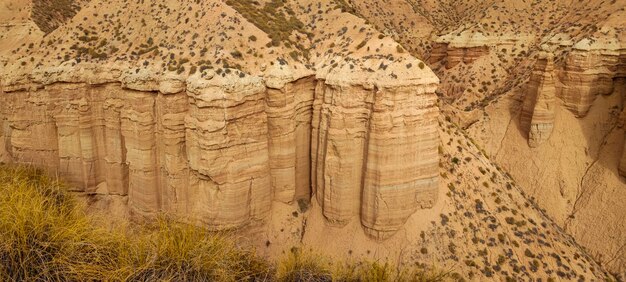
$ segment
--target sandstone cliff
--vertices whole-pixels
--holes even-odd
[[[479,122],[472,126],[472,133],[480,139],[486,150],[500,164],[516,178],[529,195],[537,200],[539,205],[582,244],[586,246],[596,258],[616,273],[623,273],[625,262],[624,243],[623,202],[626,197],[623,180],[624,170],[624,137],[623,118],[619,114],[623,112],[624,80],[621,59],[621,47],[616,48],[606,45],[589,48],[590,39],[568,46],[576,46],[562,61],[561,65],[551,64],[550,56],[539,58],[527,84],[510,92],[510,96],[486,108],[486,113],[493,119]]]
[[[87,193],[128,195],[129,205],[136,213],[151,214],[163,211],[176,213],[215,229],[235,228],[266,217],[273,200],[289,203],[299,200],[309,201],[312,192],[316,193],[324,214],[330,222],[344,224],[359,217],[369,235],[381,239],[393,234],[416,209],[430,207],[436,199],[437,175],[436,90],[437,78],[426,70],[404,73],[400,80],[347,72],[349,63],[343,67],[315,76],[294,77],[287,67],[270,71],[267,77],[228,75],[192,76],[185,81],[171,80],[148,82],[131,75],[119,78],[123,83],[51,83],[23,91],[19,85],[5,85],[4,89],[16,89],[2,94],[0,111],[2,119],[0,160],[32,163],[56,171],[76,189]]]
[[[431,207],[436,200],[438,162],[436,120],[438,113],[435,92],[439,80],[430,69],[402,49],[397,43],[368,26],[364,20],[340,11],[334,4],[311,1],[234,1],[175,1],[164,4],[153,1],[108,6],[101,2],[64,1],[69,21],[53,31],[44,25],[45,39],[27,49],[16,49],[0,71],[1,162],[28,162],[59,173],[75,190],[89,194],[124,196],[135,214],[174,213],[214,229],[236,228],[266,219],[274,202],[309,204],[314,194],[323,207],[322,212],[331,224],[344,225],[354,220],[362,223],[367,234],[382,240],[397,231],[415,210]],[[35,1],[36,14],[51,2]],[[315,13],[301,5],[327,10],[326,14]],[[124,19],[129,28],[124,28],[116,19]]]
[[[434,38],[429,58],[429,63],[433,64],[440,63],[447,69],[453,68],[462,62],[469,65],[474,62],[479,58],[483,56],[489,55],[491,48],[498,43],[493,41],[496,38],[489,38],[480,33],[474,33],[462,31],[457,31]]]
[[[530,147],[537,147],[549,138],[554,126],[554,114],[556,90],[554,77],[553,55],[549,54],[542,54],[540,58],[535,65],[533,72],[526,87],[523,108],[521,114],[521,127],[528,131],[528,142]]]
[[[607,95],[612,93],[613,89],[613,79],[618,74],[616,73],[620,55],[619,49],[619,42],[598,42],[593,38],[583,40],[574,45],[572,50],[567,57],[564,68],[558,75],[562,86],[558,89],[558,95],[564,102],[566,107],[572,111],[578,116],[585,116],[591,106],[597,95]]]
[[[524,103],[521,115],[521,125],[528,134],[529,143],[530,147],[536,147],[547,139],[552,131],[554,118],[555,97],[560,98],[564,106],[568,109],[577,117],[582,118],[586,116],[598,95],[611,95],[614,91],[614,81],[626,77],[624,69],[624,57],[626,53],[615,30],[602,31],[604,37],[596,38],[586,38],[571,46],[571,51],[567,53],[562,68],[554,68],[553,55],[540,54],[532,74],[526,86],[527,92],[524,98]],[[560,46],[568,46],[561,42]]]

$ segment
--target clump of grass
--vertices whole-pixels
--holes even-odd
[[[389,264],[372,261],[363,260],[342,262],[331,261],[318,254],[310,250],[303,250],[299,248],[292,248],[289,254],[279,262],[277,277],[277,281],[378,281],[382,282],[391,281],[418,281],[422,282],[433,281],[442,281],[450,276],[448,272],[411,267],[396,267]]]
[[[57,280],[61,277],[72,277],[77,270],[87,271],[85,265],[89,263],[96,263],[104,259],[100,256],[106,251],[98,248],[104,243],[84,216],[78,212],[76,203],[66,194],[62,191],[59,183],[45,176],[40,172],[33,169],[0,167],[0,239],[0,280]],[[76,259],[76,253],[85,253],[80,256]]]
[[[292,248],[288,255],[280,261],[278,268],[277,275],[278,281],[332,281],[332,273],[330,261],[326,261],[313,254],[309,251],[304,251],[299,248]]]
[[[393,268],[388,263],[382,264],[378,262],[360,261],[361,262],[348,263],[337,266],[334,271],[334,277],[335,281],[401,281],[401,279],[393,279],[396,274]]]
[[[108,230],[99,227],[85,215],[81,206],[66,192],[61,183],[32,168],[0,166],[0,255],[0,281],[89,281],[93,280],[118,281],[217,281],[262,280],[272,275],[272,265],[254,255],[253,250],[240,248],[231,240],[194,226],[162,218],[136,229],[124,230],[120,229]]]

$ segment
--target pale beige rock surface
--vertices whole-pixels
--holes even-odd
[[[527,194],[534,199],[541,208],[580,243],[588,249],[593,256],[614,272],[622,273],[624,262],[625,229],[622,204],[626,196],[623,181],[618,172],[624,137],[623,129],[617,126],[620,113],[618,109],[624,93],[624,83],[620,82],[615,87],[614,93],[609,96],[599,96],[585,118],[578,118],[567,108],[558,101],[554,113],[554,127],[550,138],[536,148],[529,147],[527,138],[519,123],[521,108],[519,97],[520,93],[516,91],[513,96],[504,98],[486,109],[491,118],[472,125],[470,132],[503,169],[509,172]]]
[[[548,140],[553,129],[554,125],[554,110],[556,106],[556,89],[554,75],[553,55],[548,53],[543,53],[535,64],[533,72],[527,85],[524,90],[525,94],[521,117],[520,126],[528,133],[528,142],[530,147],[536,147]]]

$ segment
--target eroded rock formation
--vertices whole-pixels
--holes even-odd
[[[344,224],[360,214],[362,223],[367,233],[377,238],[384,238],[394,233],[416,209],[431,207],[436,199],[438,168],[436,163],[438,138],[437,130],[436,85],[436,77],[426,77],[417,81],[384,80],[376,78],[365,84],[354,84],[359,75],[348,75],[348,65],[342,69],[336,70],[326,75],[326,80],[318,82],[314,105],[312,154],[313,160],[313,186],[325,216],[333,223]],[[391,211],[388,213],[379,213],[381,209]]]
[[[344,224],[356,219],[361,221],[367,234],[379,239],[386,238],[402,227],[407,218],[418,209],[432,206],[435,202],[438,172],[436,87],[439,80],[429,71],[421,71],[400,79],[384,79],[359,73],[347,76],[348,63],[342,68],[314,76],[310,74],[294,75],[283,69],[274,70],[264,77],[231,75],[192,76],[183,82],[174,78],[155,81],[142,73],[125,76],[117,82],[79,83],[51,83],[32,88],[17,86],[5,88],[11,92],[1,94],[0,162],[16,161],[36,164],[57,172],[77,190],[88,193],[128,196],[130,208],[137,213],[147,215],[163,211],[179,214],[214,229],[235,228],[266,217],[273,201],[290,203],[297,200],[309,201],[315,192],[324,214],[331,223]]]
[[[555,95],[556,91],[554,77],[554,70],[553,55],[548,53],[542,53],[536,63],[529,82],[526,86],[524,102],[521,117],[521,125],[528,133],[528,142],[530,147],[536,147],[549,138],[554,126]]]
[[[486,45],[476,46],[460,47],[456,47],[448,43],[434,43],[431,55],[429,59],[429,63],[437,63],[443,61],[445,58],[445,65],[446,69],[452,68],[462,62],[466,64],[470,64],[475,61],[480,57],[488,55],[490,48]]]
[[[555,95],[562,101],[563,105],[577,117],[581,118],[586,116],[598,95],[608,95],[613,93],[614,79],[626,78],[625,59],[626,50],[620,48],[620,44],[606,39],[600,42],[593,39],[585,39],[573,45],[571,52],[567,53],[562,68],[554,68],[553,55],[546,53],[540,54],[530,79],[525,88],[524,104],[521,116],[521,125],[528,132],[529,146],[536,147],[548,139],[553,127]]]
[[[574,45],[572,50],[567,57],[564,68],[559,74],[559,79],[562,85],[558,90],[557,94],[564,102],[566,107],[572,111],[576,116],[581,117],[586,115],[597,95],[607,95],[612,93],[613,89],[613,79],[617,73],[620,53],[617,45],[612,46],[607,44],[592,43],[589,38],[584,40]]]

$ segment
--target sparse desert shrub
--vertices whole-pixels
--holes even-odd
[[[367,39],[364,40],[356,46],[357,51],[358,50],[364,47],[367,43]]]
[[[294,31],[308,36],[312,36],[306,30],[304,24],[294,16],[294,11],[289,7],[284,5],[284,1],[278,0],[267,1],[262,7],[257,1],[249,0],[229,0],[225,3],[238,11],[245,18],[267,34],[271,40],[267,45],[268,48],[272,46],[278,46],[282,43],[297,45],[298,49],[304,49],[296,42],[292,42],[289,38]]]
[[[512,225],[515,224],[515,219],[511,217],[506,217],[505,220],[508,224]]]
[[[361,262],[334,264],[311,251],[306,251],[299,248],[292,248],[287,257],[282,259],[278,268],[277,277],[279,281],[378,281],[394,281],[392,278],[394,271],[392,267],[387,263],[381,264],[377,262],[359,261]],[[397,276],[410,274],[405,272]]]
[[[419,267],[402,269],[399,270],[387,263],[372,262],[368,261],[360,261],[358,262],[349,262],[335,266],[333,273],[333,281],[378,281],[382,282],[401,281],[421,282],[432,281],[443,281],[451,276],[452,276],[451,272],[420,268]]]
[[[240,51],[236,50],[235,50],[230,53],[233,58],[237,59],[241,59],[243,55],[242,54]]]
[[[448,216],[444,214],[440,214],[441,219],[441,223],[443,226],[447,225],[448,221],[449,223],[449,218]]]
[[[309,207],[310,203],[311,202],[307,199],[302,198],[297,200],[298,207],[301,213],[302,211],[303,213],[307,211]]]
[[[460,161],[457,157],[453,157],[451,160],[451,162],[458,165]]]
[[[394,272],[391,266],[387,263],[383,264],[376,262],[370,262],[366,261],[366,262],[355,263],[336,266],[333,275],[333,281],[394,281],[392,278]]]

